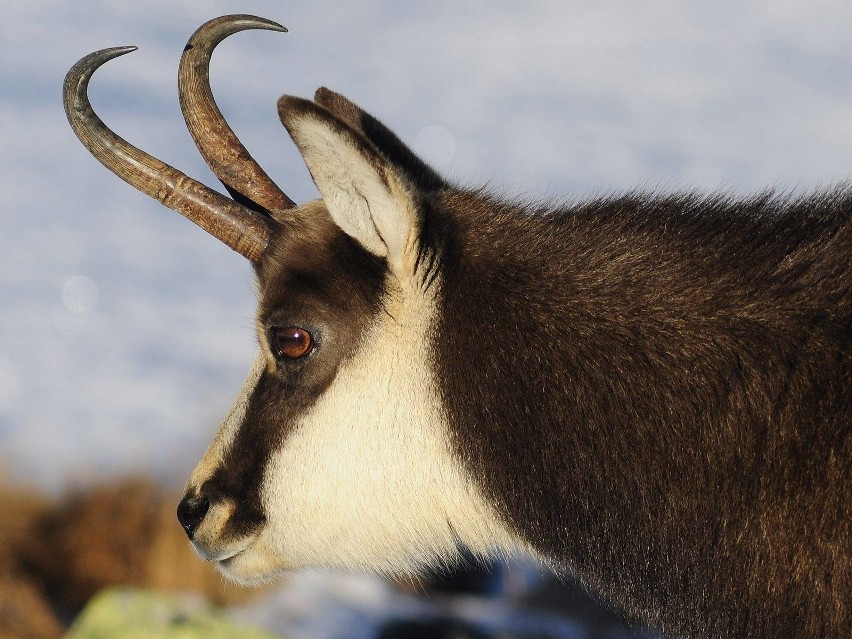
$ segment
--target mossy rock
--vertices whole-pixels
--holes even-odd
[[[91,600],[66,634],[65,639],[282,639],[265,631],[235,625],[211,608],[203,598],[193,595],[181,595],[134,589],[109,589],[97,595]]]

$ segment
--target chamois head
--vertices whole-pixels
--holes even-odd
[[[107,49],[83,58],[69,73],[65,85],[66,110],[76,133],[92,153],[119,176],[192,220],[253,262],[260,297],[256,321],[260,349],[243,389],[208,450],[190,478],[177,515],[201,557],[216,561],[225,574],[240,581],[262,580],[284,569],[323,564],[401,572],[453,558],[462,543],[479,552],[495,551],[509,536],[453,456],[430,362],[430,343],[453,336],[431,334],[440,286],[436,246],[431,245],[424,213],[445,182],[380,123],[345,98],[324,88],[311,101],[285,96],[278,103],[280,118],[303,156],[323,199],[297,207],[258,166],[225,123],[209,89],[208,66],[212,48],[226,36],[250,28],[285,31],[279,24],[240,14],[211,20],[192,35],[180,60],[179,87],[183,115],[201,153],[233,197],[228,199],[129,145],[107,129],[90,108],[85,89],[91,74],[103,63],[133,48]]]
[[[829,189],[805,197],[735,197],[636,193],[538,209],[449,185],[378,121],[341,96],[321,88],[312,101],[284,96],[278,111],[320,191],[321,200],[296,207],[263,173],[228,128],[210,96],[206,66],[215,43],[245,28],[284,29],[260,18],[231,16],[209,22],[192,36],[180,64],[180,95],[185,118],[202,154],[234,198],[216,193],[126,143],[103,126],[86,100],[86,83],[98,65],[131,49],[110,49],[84,58],[70,71],[65,84],[68,119],[93,154],[127,181],[195,221],[253,262],[260,294],[256,325],[260,348],[244,389],[190,480],[177,514],[199,553],[234,579],[251,583],[301,566],[332,565],[401,573],[451,561],[463,546],[475,554],[524,550],[572,573],[618,606],[669,633],[686,637],[844,637],[852,623],[852,401],[852,187]]]

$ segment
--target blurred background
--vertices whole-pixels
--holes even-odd
[[[228,13],[253,13],[281,22],[291,33],[243,32],[220,44],[213,59],[211,81],[220,107],[246,146],[291,197],[301,202],[317,196],[307,172],[277,118],[275,102],[283,92],[309,97],[320,84],[343,93],[387,123],[440,171],[462,185],[489,185],[508,195],[578,198],[637,187],[744,192],[766,189],[806,191],[846,179],[852,167],[852,5],[842,0],[766,1],[573,0],[392,2],[388,0],[330,1],[38,0],[26,3],[4,0],[0,28],[0,633],[0,637],[60,637],[93,595],[110,586],[148,587],[140,619],[207,619],[249,625],[281,637],[651,637],[653,631],[627,627],[569,582],[556,582],[523,561],[407,584],[392,584],[364,575],[299,573],[261,591],[242,592],[225,584],[192,555],[174,518],[175,496],[227,411],[254,355],[254,296],[249,263],[177,215],[124,184],[90,157],[66,124],[60,93],[64,72],[83,55],[103,47],[136,44],[140,51],[107,64],[91,82],[92,103],[109,126],[145,150],[220,189],[198,155],[182,121],[176,93],[176,68],[185,40],[206,19]],[[122,589],[99,601],[127,612],[146,594]],[[157,598],[162,591],[195,591],[195,595]]]

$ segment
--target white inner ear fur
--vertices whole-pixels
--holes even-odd
[[[341,229],[375,255],[387,258],[392,270],[398,271],[406,262],[416,241],[417,213],[405,180],[375,152],[366,157],[363,151],[352,144],[346,135],[334,129],[321,120],[307,115],[292,123],[291,133],[304,159],[333,219]]]

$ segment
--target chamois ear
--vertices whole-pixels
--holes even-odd
[[[386,258],[392,270],[398,274],[405,270],[405,265],[413,263],[418,235],[420,212],[414,187],[402,172],[382,155],[364,136],[317,104],[300,98],[284,96],[278,102],[279,116],[297,146],[332,217],[339,227],[373,254]]]
[[[376,118],[362,109],[343,95],[334,92],[325,87],[321,87],[315,92],[314,101],[369,140],[390,161],[398,168],[402,170],[412,183],[419,189],[426,192],[439,190],[447,186],[445,180],[431,167],[419,157],[386,126]]]

